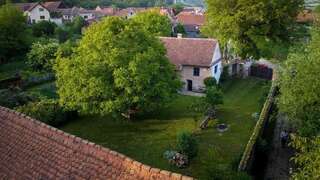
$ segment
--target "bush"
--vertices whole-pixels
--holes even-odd
[[[48,21],[41,21],[37,23],[32,25],[32,34],[36,37],[49,36],[53,36],[55,31],[56,25],[55,23]]]
[[[177,137],[177,150],[182,154],[186,155],[191,159],[197,155],[198,151],[198,143],[194,136],[189,132],[181,132],[183,133],[179,133]]]
[[[28,60],[27,58],[27,63],[33,70],[40,71],[44,70],[49,71],[53,70],[52,69],[53,61],[54,61],[56,57],[56,53],[59,47],[59,45],[56,41],[52,40],[46,40],[48,41],[38,42],[34,43],[31,48],[31,51],[27,54]]]
[[[217,82],[215,78],[213,77],[208,77],[204,79],[204,83],[206,87],[208,87],[217,86]]]
[[[58,126],[64,123],[68,120],[73,118],[78,115],[77,114],[76,112],[70,111],[66,111],[59,105],[57,101],[50,99],[45,99],[38,102],[29,103],[26,105],[17,108],[17,111],[21,112],[31,117],[53,126]]]
[[[229,69],[228,68],[230,67],[226,66],[222,68],[224,69],[223,70],[222,73],[220,77],[220,82],[226,82],[224,81],[228,80],[229,76],[229,71],[228,73]]]
[[[4,89],[0,90],[0,106],[9,107],[7,108],[12,108],[26,104],[31,101],[35,100],[36,99],[34,96],[27,94],[23,92],[18,88],[13,88],[15,89]]]

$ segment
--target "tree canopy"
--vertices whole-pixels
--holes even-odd
[[[32,33],[35,37],[48,36],[53,36],[55,32],[55,29],[57,25],[53,22],[47,21],[41,21],[32,25]]]
[[[13,56],[16,55],[16,52],[26,51],[28,45],[27,32],[26,18],[25,17],[18,9],[10,4],[7,4],[0,7],[0,62],[3,61],[7,60]]]
[[[280,110],[287,113],[289,117],[298,127],[301,136],[310,136],[315,135],[320,132],[320,95],[319,91],[320,87],[319,75],[318,74],[320,70],[320,29],[315,28],[312,33],[312,40],[308,46],[299,50],[295,49],[293,53],[291,53],[281,72],[280,81],[280,89],[281,95],[279,99]]]
[[[56,82],[61,104],[70,109],[74,109],[87,114],[107,114],[112,113],[129,115],[133,112],[141,112],[152,111],[168,102],[181,86],[181,83],[174,70],[174,67],[165,56],[166,52],[164,47],[160,40],[142,29],[141,25],[132,21],[116,17],[109,17],[89,27],[81,41],[79,42],[79,46],[74,49],[74,53],[69,57],[62,57],[58,56],[57,63],[55,67],[57,80]]]
[[[242,58],[250,58],[248,57],[258,58],[262,57],[269,58],[281,58],[287,53],[286,49],[290,40],[290,35],[293,30],[292,25],[293,27],[297,15],[303,5],[303,0],[288,0],[284,1],[274,0],[229,0],[225,1],[217,0],[206,0],[208,8],[206,15],[206,24],[202,31],[206,36],[216,38],[224,45],[231,41],[233,47],[235,48],[236,54]]]
[[[293,158],[293,160],[297,166],[295,171],[292,176],[292,179],[296,180],[305,179],[319,179],[320,177],[320,173],[319,169],[320,165],[320,137],[309,138],[305,138],[296,136],[293,136],[292,146],[296,149],[298,153]]]
[[[166,16],[165,15],[161,15],[157,10],[152,10],[148,11],[139,13],[131,19],[134,21],[141,24],[143,28],[144,29],[149,32],[157,36],[167,36],[165,37],[171,36],[171,32],[172,32],[170,19]]]

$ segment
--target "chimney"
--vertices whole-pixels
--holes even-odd
[[[178,33],[177,36],[177,38],[182,38],[184,36],[180,33]]]

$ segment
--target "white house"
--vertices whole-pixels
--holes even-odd
[[[41,3],[37,3],[25,12],[26,15],[28,16],[29,22],[34,23],[36,23],[43,20],[49,21],[50,19],[50,13],[48,9],[42,4]]]
[[[167,52],[167,56],[171,63],[175,65],[177,70],[181,76],[182,81],[185,82],[184,90],[193,91],[203,91],[205,87],[204,80],[209,77],[213,77],[219,82],[222,71],[222,58],[220,50],[218,41],[214,39],[194,38],[184,38],[180,37],[176,38],[172,37],[160,37],[166,48]]]
[[[40,21],[50,21],[54,22],[59,25],[60,24],[62,24],[62,16],[61,18],[58,14],[58,10],[65,7],[63,3],[60,1],[50,1],[52,2],[38,3],[17,3],[13,5],[17,6],[21,11],[25,12],[24,13],[28,18],[28,22],[31,23],[36,23]]]

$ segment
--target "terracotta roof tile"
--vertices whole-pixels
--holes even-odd
[[[74,136],[30,118],[22,114],[13,111],[6,108],[0,107],[0,179],[119,179],[123,180],[140,179],[161,179],[165,180],[181,178],[181,175],[159,170],[142,164],[114,151],[108,149]]]
[[[177,66],[178,69],[180,65],[188,65],[199,66],[210,67],[212,64],[212,62],[215,50],[218,43],[217,41],[213,39],[195,38],[180,38],[164,37],[160,37],[161,40],[164,44],[167,50],[167,55],[170,61]]]

